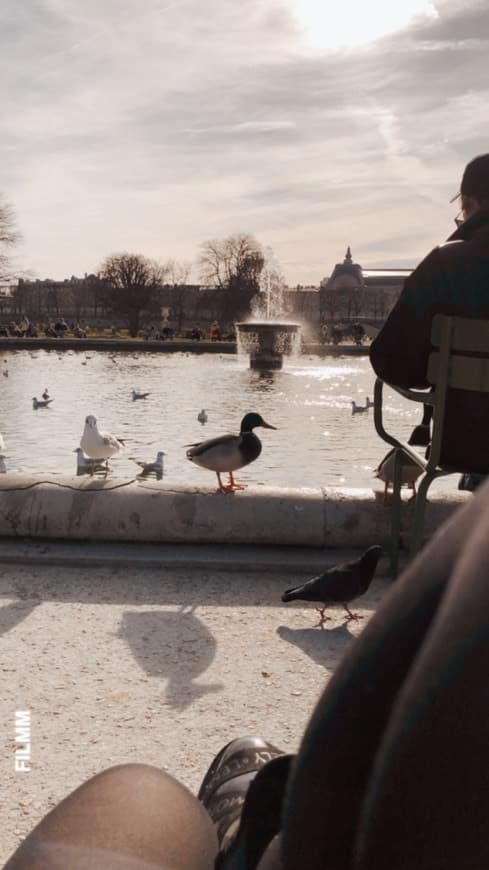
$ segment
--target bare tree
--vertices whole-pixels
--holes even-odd
[[[181,333],[186,312],[188,308],[188,287],[187,282],[192,269],[192,263],[187,261],[179,261],[171,258],[162,265],[162,269],[165,276],[165,282],[169,284],[169,302],[171,310],[171,315],[175,319],[177,332]]]
[[[8,254],[9,250],[20,240],[20,233],[17,231],[13,206],[0,195],[0,280],[7,280],[13,277],[10,261]]]
[[[226,324],[249,314],[251,300],[260,290],[259,280],[265,261],[262,249],[258,242],[250,234],[236,234],[221,240],[209,240],[202,245],[202,251],[199,261],[202,280],[223,290],[221,317]]]
[[[136,336],[140,327],[141,312],[150,308],[155,299],[156,291],[160,284],[162,274],[161,267],[152,261],[139,254],[119,253],[106,258],[100,269],[100,277],[104,280],[106,287],[106,302],[111,309],[126,318],[129,330],[131,336]]]

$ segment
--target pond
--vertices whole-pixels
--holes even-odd
[[[0,369],[8,372],[8,378],[0,374],[0,430],[5,438],[8,469],[22,472],[76,474],[76,456],[73,451],[78,447],[86,415],[96,415],[100,428],[126,440],[123,456],[111,462],[113,478],[131,478],[140,471],[133,460],[153,461],[158,450],[166,452],[164,482],[200,486],[215,486],[215,474],[197,467],[187,460],[185,445],[238,430],[241,419],[247,411],[258,411],[277,431],[257,429],[264,448],[258,460],[237,474],[236,479],[252,485],[308,486],[333,485],[382,488],[372,473],[389,448],[375,433],[372,411],[352,415],[351,400],[364,405],[367,397],[373,398],[374,376],[367,357],[323,358],[308,356],[287,359],[283,370],[264,374],[249,369],[247,359],[243,356],[72,351],[2,350]],[[413,426],[420,421],[421,409],[387,390],[386,395],[386,422],[403,438],[407,438]],[[46,386],[54,402],[47,408],[33,409],[32,397],[40,398]],[[132,390],[149,392],[147,399],[133,401]],[[209,419],[203,426],[196,417],[204,407]]]

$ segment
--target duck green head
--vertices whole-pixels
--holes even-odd
[[[276,427],[270,424],[266,423],[263,419],[259,413],[251,412],[246,414],[242,420],[240,430],[241,433],[247,432],[251,432],[255,428],[260,426],[266,428],[272,429],[276,429]]]

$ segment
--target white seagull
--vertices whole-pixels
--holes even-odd
[[[83,451],[80,446],[73,451],[77,454],[77,475],[88,474],[92,474],[97,471],[106,471],[105,465],[93,461],[83,453]]]
[[[99,431],[97,425],[97,420],[92,414],[86,417],[84,429],[80,442],[80,447],[92,462],[94,468],[97,460],[104,460],[108,470],[108,460],[112,457],[120,455],[123,449],[123,445],[121,441],[111,434]]]
[[[157,451],[156,460],[152,462],[144,462],[130,457],[142,470],[138,475],[138,477],[143,478],[152,473],[156,474],[156,479],[160,480],[163,476],[163,458],[166,454],[162,451]]]

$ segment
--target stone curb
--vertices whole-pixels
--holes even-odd
[[[383,506],[381,493],[365,489],[255,487],[227,496],[208,488],[173,487],[154,481],[123,481],[65,476],[40,477],[18,474],[5,474],[0,480],[0,538],[21,538],[81,541],[108,541],[144,543],[272,546],[353,549],[388,543],[390,534],[390,511]],[[471,497],[469,493],[455,491],[431,496],[426,511],[426,531],[428,536],[461,504]],[[403,505],[402,531],[407,536],[411,525],[413,506],[405,501]]]
[[[304,548],[265,547],[221,545],[216,546],[202,545],[131,544],[108,542],[82,542],[18,539],[0,539],[0,565],[41,565],[86,568],[120,567],[134,569],[189,570],[224,571],[228,573],[271,573],[286,574],[295,573],[310,576],[323,571],[332,565],[359,558],[360,550]],[[377,576],[389,575],[387,555],[379,564]]]

